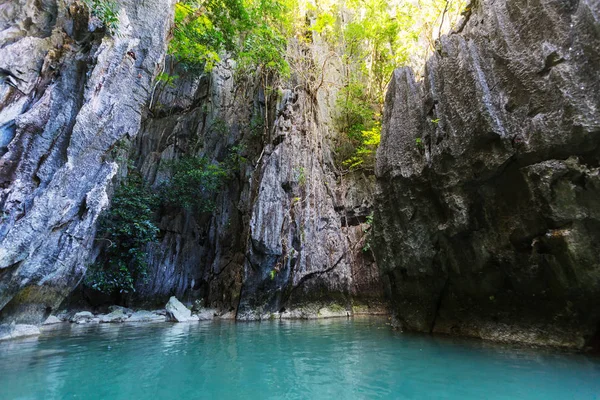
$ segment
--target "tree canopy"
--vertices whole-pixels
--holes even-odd
[[[467,0],[219,0],[183,0],[176,4],[174,37],[168,50],[174,59],[188,69],[210,71],[225,54],[235,59],[238,71],[249,73],[256,72],[272,79],[286,78],[296,73],[305,81],[318,81],[319,66],[314,66],[314,60],[306,60],[310,55],[301,56],[289,50],[291,42],[307,45],[316,41],[326,44],[333,57],[341,66],[341,76],[336,85],[337,100],[334,115],[336,129],[339,134],[337,152],[338,165],[345,170],[360,168],[373,169],[375,151],[379,143],[384,97],[392,71],[399,66],[411,66],[419,73],[427,57],[435,49],[435,40],[454,25],[467,5]],[[323,82],[313,85],[313,90],[319,90]]]

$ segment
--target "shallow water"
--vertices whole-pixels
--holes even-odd
[[[424,335],[410,335],[392,332],[383,319],[363,318],[352,320],[340,319],[313,321],[238,323],[223,321],[213,323],[122,325],[105,324],[90,326],[67,325],[51,331],[36,339],[0,343],[0,399],[211,399],[375,399],[600,399],[600,360],[581,355]]]

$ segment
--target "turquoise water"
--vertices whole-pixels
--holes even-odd
[[[461,340],[425,335],[408,335],[391,331],[382,319],[336,319],[321,321],[239,323],[227,322],[182,324],[66,326],[49,332],[37,339],[0,343],[0,399],[262,399],[524,399],[600,399],[600,360],[580,355],[499,345],[473,340]]]

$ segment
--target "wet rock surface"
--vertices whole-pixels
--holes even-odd
[[[377,182],[374,247],[394,310],[396,325],[402,329],[467,335],[499,340],[549,344],[582,348],[594,344],[600,324],[600,166],[600,36],[599,5],[596,1],[476,2],[459,32],[442,37],[435,54],[428,62],[423,80],[418,83],[407,68],[395,71],[387,96],[381,145],[377,155]]]
[[[40,330],[37,326],[33,325],[21,324],[2,324],[0,327],[0,341],[9,340],[27,337],[37,336],[41,334]]]

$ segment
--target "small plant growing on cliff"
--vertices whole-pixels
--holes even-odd
[[[223,166],[218,163],[213,163],[205,157],[199,157],[185,156],[180,159],[165,163],[164,167],[171,170],[171,178],[163,182],[160,190],[161,198],[163,204],[175,206],[200,212],[212,211],[215,207],[214,196],[218,189],[227,177],[227,171]]]
[[[119,20],[118,15],[119,11],[115,2],[110,0],[83,0],[90,11],[91,15],[94,16],[100,20],[108,32],[112,35],[116,35],[118,31]]]
[[[148,188],[143,185],[141,177],[137,174],[132,174],[127,179],[115,192],[110,209],[100,217],[98,234],[96,239],[104,244],[98,261],[89,267],[85,282],[89,286],[106,294],[123,293],[130,293],[135,291],[134,287],[136,280],[146,277],[146,246],[155,241],[158,230],[153,221],[153,209],[157,202],[157,198]]]
[[[304,187],[306,183],[305,167],[298,167],[296,173],[297,173],[297,177],[298,183],[301,187]]]

